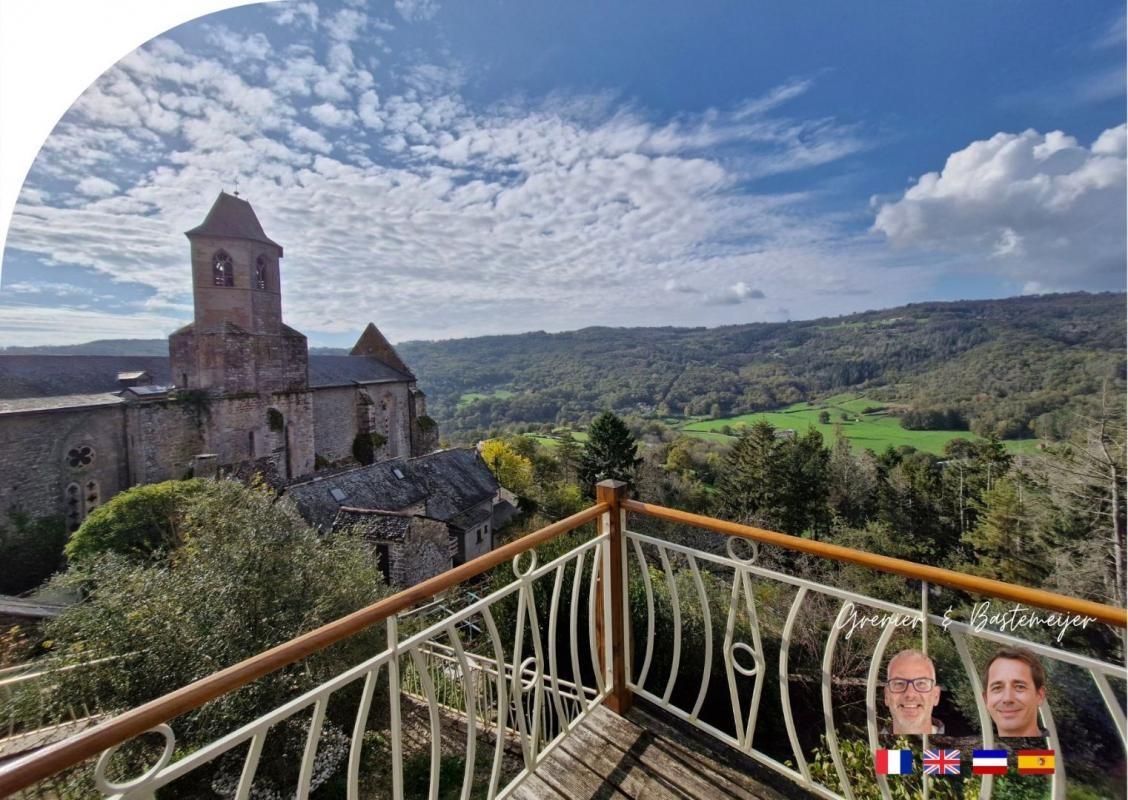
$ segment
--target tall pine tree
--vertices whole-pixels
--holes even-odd
[[[594,484],[606,479],[615,479],[631,483],[634,477],[635,469],[643,460],[637,456],[637,443],[627,426],[620,418],[610,411],[604,411],[592,424],[588,432],[588,438],[581,455],[578,473],[582,488],[589,497],[594,495]]]

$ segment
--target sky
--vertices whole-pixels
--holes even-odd
[[[1123,2],[780,3],[389,0],[285,1],[224,10],[184,23],[125,55],[82,93],[41,145],[11,215],[0,274],[0,346],[162,337],[192,319],[187,230],[200,223],[220,190],[236,191],[252,204],[268,236],[282,245],[283,316],[315,345],[349,346],[371,320],[394,342],[612,325],[709,326],[830,316],[921,301],[985,298],[1063,291],[1125,291],[1126,256],[1125,18]]]

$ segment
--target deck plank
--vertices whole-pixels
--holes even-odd
[[[687,732],[656,710],[636,707],[624,718],[600,706],[552,751],[514,796],[526,800],[545,797],[549,800],[699,800],[721,796],[735,800],[786,800],[785,796],[754,776],[763,776],[767,770],[721,744],[712,742],[700,731]],[[786,798],[811,797],[796,786]]]

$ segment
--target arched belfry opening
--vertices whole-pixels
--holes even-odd
[[[220,249],[212,256],[212,281],[215,286],[228,287],[234,287],[234,270],[231,256],[224,250]]]

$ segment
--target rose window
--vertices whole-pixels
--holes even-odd
[[[94,459],[94,452],[93,448],[87,445],[83,445],[69,449],[67,456],[67,461],[70,467],[80,469],[89,466]]]

